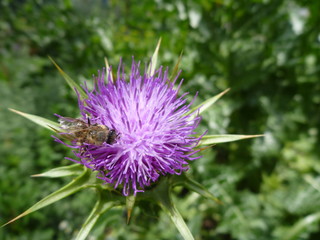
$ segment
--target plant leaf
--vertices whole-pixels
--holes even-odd
[[[30,114],[29,114],[19,111],[9,108],[9,110],[26,118],[41,126],[46,128],[52,131],[58,131],[56,132],[62,131],[59,124],[53,121],[49,120],[45,118]]]
[[[99,218],[103,213],[112,208],[115,204],[111,202],[106,202],[101,196],[102,194],[100,192],[98,200],[96,203],[89,216],[86,220],[85,222],[82,226],[78,234],[77,235],[75,240],[86,240],[89,233],[92,229]]]
[[[299,234],[301,234],[305,229],[307,227],[311,224],[315,222],[320,221],[320,212],[316,212],[318,213],[308,215],[300,220],[295,224],[293,226],[287,233],[284,237],[284,240],[289,240],[298,239]]]
[[[70,76],[65,73],[53,59],[49,56],[49,58],[51,61],[55,66],[66,81],[73,91],[78,92],[80,96],[81,99],[85,99],[87,98],[87,94],[85,92]]]
[[[156,68],[158,56],[158,54],[161,42],[161,37],[158,42],[155,50],[151,59],[151,61],[148,67],[147,74],[150,76],[154,75],[155,70]]]
[[[32,175],[32,177],[44,177],[55,178],[69,176],[76,175],[80,175],[84,170],[83,165],[79,164],[73,164],[73,165],[61,167],[55,168],[50,170],[43,173]]]
[[[231,89],[229,88],[225,90],[217,95],[214,96],[206,100],[200,104],[195,107],[192,108],[186,115],[192,114],[191,117],[191,119],[195,118],[198,114],[200,115],[202,113],[207,110],[218,100]],[[199,108],[199,112],[197,111]]]
[[[231,142],[246,139],[250,138],[261,137],[265,135],[241,135],[231,134],[227,134],[225,135],[209,135],[203,136],[198,146],[209,145],[220,143]]]
[[[15,221],[29,214],[49,205],[66,197],[84,188],[87,182],[90,177],[90,171],[84,171],[84,173],[75,179],[65,186],[54,192],[49,195],[38,202],[21,214],[3,225],[2,226],[2,227]]]

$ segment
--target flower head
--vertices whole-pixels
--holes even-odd
[[[136,194],[152,183],[157,181],[161,175],[178,174],[187,170],[189,161],[198,158],[191,156],[196,152],[194,148],[198,143],[201,137],[194,137],[195,132],[200,120],[199,116],[191,117],[189,112],[191,104],[186,104],[186,92],[178,97],[178,91],[182,83],[182,80],[177,89],[173,88],[176,80],[170,82],[168,76],[168,70],[159,69],[151,76],[145,73],[141,76],[138,63],[133,62],[130,75],[126,76],[120,64],[116,81],[112,82],[111,73],[106,77],[105,71],[100,72],[95,82],[94,88],[91,92],[87,86],[83,87],[88,97],[83,100],[79,99],[79,106],[82,116],[82,121],[94,126],[104,126],[108,129],[116,132],[115,141],[106,141],[101,144],[97,145],[85,141],[80,145],[73,141],[70,147],[76,148],[75,154],[81,161],[72,160],[82,164],[91,169],[99,172],[98,177],[116,188],[122,186],[124,195],[129,195],[132,191]]]

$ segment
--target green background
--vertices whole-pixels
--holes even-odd
[[[121,58],[129,69],[132,56],[143,63],[148,63],[160,36],[162,40],[159,58],[160,64],[172,70],[182,50],[181,76],[185,80],[182,90],[190,93],[190,99],[199,90],[196,104],[230,87],[230,92],[203,116],[200,132],[207,129],[209,134],[265,134],[263,138],[220,144],[203,152],[204,157],[192,163],[190,172],[192,176],[222,201],[222,206],[181,188],[176,189],[174,200],[196,239],[242,240],[299,239],[315,240],[320,238],[320,150],[319,146],[320,108],[320,1],[294,0],[212,0],[107,1],[53,1],[15,1],[1,0],[0,8],[0,225],[21,213],[37,201],[60,187],[71,179],[52,179],[30,178],[30,175],[42,172],[51,168],[71,164],[63,157],[72,155],[67,148],[54,142],[50,132],[8,111],[8,107],[45,117],[55,121],[54,113],[69,116],[78,116],[77,99],[47,57],[51,56],[78,83],[88,80],[104,66],[104,56],[108,58],[115,70]],[[14,223],[0,229],[0,239],[72,239],[89,213],[94,204],[94,192],[86,190],[21,219]],[[146,205],[143,209],[135,208],[131,222],[128,226],[122,209],[115,209],[104,215],[90,235],[91,239],[182,239],[168,217],[152,205]]]

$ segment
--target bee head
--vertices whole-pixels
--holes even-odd
[[[106,143],[111,144],[113,144],[114,143],[117,136],[117,134],[115,130],[111,129],[108,134],[106,141]]]

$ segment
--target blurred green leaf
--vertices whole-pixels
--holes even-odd
[[[289,240],[298,239],[301,233],[303,233],[307,227],[309,227],[312,223],[320,221],[320,212],[316,212],[318,213],[311,214],[303,218],[293,225],[287,233],[285,234],[284,239],[285,240]]]

